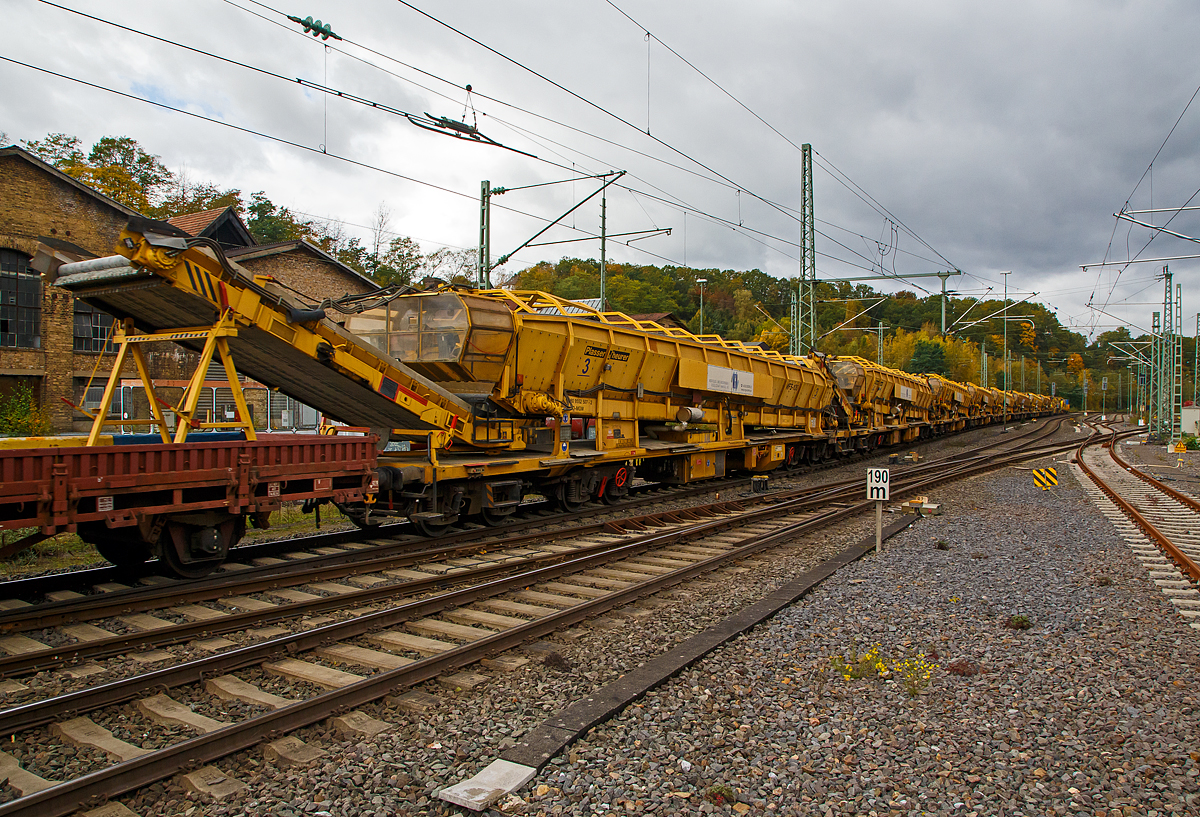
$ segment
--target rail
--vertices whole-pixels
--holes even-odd
[[[1086,463],[1083,456],[1084,448],[1096,443],[1086,441],[1077,448],[1076,460],[1082,471],[1103,491],[1105,495],[1175,562],[1182,572],[1194,581],[1200,582],[1200,566],[1176,545],[1132,504],[1122,497],[1092,469]],[[1182,495],[1132,467],[1116,454],[1112,448],[1119,432],[1112,431],[1110,439],[1104,443],[1115,463],[1154,487],[1175,498],[1183,497]],[[1179,500],[1192,509],[1200,513],[1200,505],[1189,498]]]

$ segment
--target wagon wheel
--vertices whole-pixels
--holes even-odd
[[[187,579],[201,578],[214,572],[223,562],[231,549],[240,541],[245,529],[245,521],[242,516],[205,527],[201,527],[168,520],[158,546],[160,560],[172,574]],[[219,544],[211,558],[196,559],[187,558],[193,533],[214,532]]]
[[[102,523],[81,523],[77,531],[80,538],[92,545],[105,560],[118,567],[133,567],[144,563],[153,557],[153,548],[142,537],[138,528],[134,527],[112,530]]]
[[[181,578],[190,579],[202,578],[214,572],[221,563],[222,559],[215,559],[196,562],[184,562],[170,542],[165,542],[162,551],[161,560],[167,567],[170,573]]]
[[[452,523],[448,522],[434,522],[426,520],[411,520],[421,534],[427,537],[436,538],[446,533],[452,527]]]
[[[480,517],[484,524],[490,527],[495,527],[507,524],[515,514],[515,507],[508,507],[504,508],[483,508],[480,513]]]

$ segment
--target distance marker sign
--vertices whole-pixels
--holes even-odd
[[[870,468],[867,472],[867,499],[874,500],[886,501],[890,500],[890,488],[889,469],[883,468]]]

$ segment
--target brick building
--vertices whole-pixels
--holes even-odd
[[[44,404],[57,431],[71,429],[74,411],[63,400],[78,401],[81,389],[96,367],[111,319],[82,303],[77,305],[67,291],[43,285],[39,275],[27,266],[41,240],[55,241],[97,256],[111,254],[118,234],[135,211],[98,192],[18,147],[0,148],[0,394],[9,394],[19,383],[27,384]],[[101,364],[96,376],[102,378],[111,370]]]
[[[39,243],[47,243],[83,255],[111,255],[116,238],[130,217],[139,214],[16,146],[0,148],[0,395],[7,395],[20,384],[28,384],[46,409],[57,432],[84,430],[90,424],[86,416],[70,406],[96,406],[113,361],[111,345],[106,342],[113,318],[73,298],[67,291],[45,284],[28,265]],[[374,290],[373,282],[304,241],[258,246],[233,208],[177,216],[170,221],[193,235],[210,237],[222,244],[248,271],[273,277],[315,300]],[[146,349],[152,375],[170,400],[194,370],[195,355],[173,344],[151,344]],[[109,417],[148,415],[131,385],[127,402],[115,406]],[[213,413],[223,413],[228,387],[222,372],[211,381]],[[263,406],[262,428],[268,417],[289,417],[268,406],[264,387],[250,383],[245,385],[262,393],[254,403]],[[132,363],[122,376],[136,377]]]

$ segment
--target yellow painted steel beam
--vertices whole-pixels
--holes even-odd
[[[465,403],[434,391],[409,372],[395,366],[384,357],[346,339],[324,321],[290,322],[289,307],[280,299],[273,302],[264,288],[268,278],[252,277],[254,286],[241,276],[230,273],[212,251],[200,246],[192,246],[183,250],[151,245],[142,234],[126,229],[118,239],[116,250],[133,264],[151,270],[177,288],[209,302],[220,312],[228,314],[236,326],[256,328],[282,341],[311,358],[322,362],[344,376],[364,384],[393,401],[426,425],[465,442],[471,442],[472,423],[471,412]],[[177,333],[180,339],[199,337]]]

